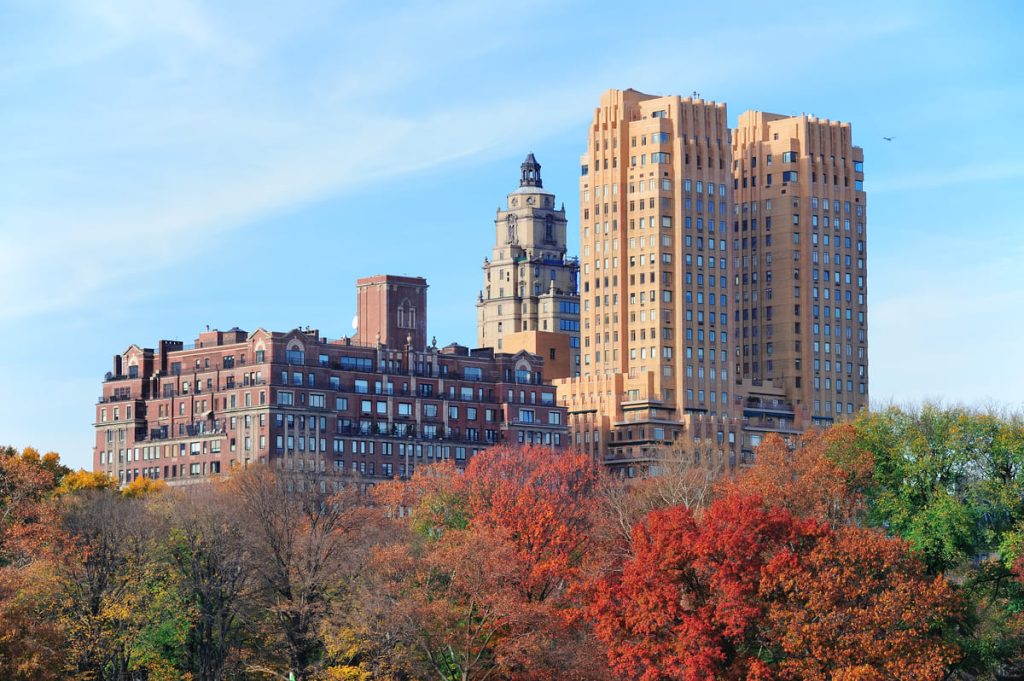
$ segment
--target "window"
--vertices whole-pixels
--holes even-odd
[[[304,364],[304,353],[302,350],[294,349],[290,349],[286,351],[286,359],[287,363],[292,364]]]
[[[325,408],[325,394],[320,394],[314,393],[309,395],[309,406],[313,408]]]
[[[277,396],[277,404],[281,406],[292,406],[294,403],[294,394],[289,391],[278,391]]]
[[[339,358],[341,368],[344,370],[369,372],[373,370],[373,361],[369,358],[361,358],[343,356]]]

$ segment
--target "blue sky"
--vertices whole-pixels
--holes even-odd
[[[426,276],[430,282],[430,331],[441,342],[475,342],[475,296],[492,239],[494,209],[517,184],[518,165],[529,150],[542,162],[545,185],[565,201],[571,225],[578,225],[578,162],[590,117],[603,89],[631,87],[656,94],[700,94],[728,104],[731,122],[746,108],[848,120],[865,152],[869,215],[869,337],[872,399],[879,403],[938,399],[1021,408],[1024,234],[1018,202],[1024,194],[1024,3],[907,2],[813,3],[641,3],[626,15],[610,3],[570,1],[372,3],[358,2],[0,2],[0,386],[0,442],[58,450],[71,465],[89,466],[95,401],[112,357],[133,342],[152,348],[160,337],[190,340],[204,327],[287,330],[308,323],[332,338],[351,332],[356,277],[383,272]]]

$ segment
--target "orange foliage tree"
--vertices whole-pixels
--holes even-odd
[[[45,503],[45,498],[65,470],[53,452],[41,457],[35,449],[27,448],[19,454],[14,448],[0,448],[0,667],[4,672],[4,678],[42,680],[59,678],[64,634],[62,625],[49,615],[56,609],[58,586],[49,558],[62,539],[52,508]]]
[[[43,498],[54,486],[55,478],[53,471],[44,465],[36,450],[27,447],[20,455],[13,449],[4,449],[0,454],[0,565],[11,563],[18,564],[30,561],[33,553],[38,550],[46,532],[52,524],[49,520],[44,520],[47,510],[41,502]]]
[[[606,675],[599,655],[574,617],[572,589],[586,555],[596,470],[588,457],[537,447],[496,447],[476,455],[463,475],[448,466],[420,467],[408,485],[390,483],[376,494],[391,509],[404,508],[404,513],[393,513],[396,542],[375,554],[378,578],[369,590],[383,597],[370,617],[385,619],[389,633],[425,662],[422,669],[412,671],[448,678],[567,679],[598,679]]]
[[[591,459],[585,455],[573,452],[555,453],[550,449],[538,446],[515,447],[495,447],[478,454],[470,463],[465,473],[469,509],[472,525],[496,532],[511,542],[529,566],[524,596],[534,601],[541,601],[555,594],[559,589],[578,575],[589,538],[598,473]]]
[[[422,658],[433,673],[447,679],[515,678],[520,679],[597,678],[578,669],[565,670],[565,663],[579,652],[568,641],[565,626],[546,603],[531,602],[523,597],[523,576],[530,568],[511,543],[490,532],[474,527],[447,532],[414,551],[408,544],[395,545],[379,554],[377,563],[389,601],[386,606],[389,632]]]
[[[825,520],[835,525],[847,523],[863,511],[863,489],[869,483],[873,468],[873,459],[870,453],[856,447],[857,434],[853,425],[835,425],[827,430],[813,430],[804,434],[792,449],[778,434],[769,434],[757,449],[754,465],[736,479],[723,483],[723,491],[760,496],[770,505],[786,508],[795,515]]]
[[[887,538],[875,530],[849,527],[822,535],[812,550],[804,555],[784,554],[765,569],[760,590],[768,605],[766,621],[767,635],[780,652],[779,678],[812,681],[835,679],[883,680],[888,679],[942,679],[959,656],[957,649],[942,638],[945,625],[958,616],[958,600],[950,585],[941,577],[928,577],[924,564],[911,554],[905,541]]]

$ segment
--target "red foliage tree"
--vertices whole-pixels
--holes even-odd
[[[757,625],[765,613],[759,594],[761,571],[778,553],[812,540],[825,529],[812,521],[796,521],[787,511],[765,507],[758,498],[733,495],[714,501],[698,523],[689,509],[682,506],[653,512],[634,530],[634,555],[623,567],[621,576],[612,575],[599,585],[590,611],[597,635],[607,647],[608,658],[615,671],[626,678],[695,680],[712,679],[768,678],[769,668],[757,655],[763,646]]]
[[[957,615],[957,601],[950,586],[941,579],[930,578],[902,541],[888,539],[873,531],[851,528],[836,530],[817,520],[796,518],[788,510],[767,506],[757,497],[732,495],[716,500],[699,519],[683,506],[651,513],[635,530],[633,556],[625,561],[620,575],[613,573],[600,581],[589,613],[615,671],[625,678],[653,679],[939,679],[958,656],[956,649],[943,640],[943,627]]]

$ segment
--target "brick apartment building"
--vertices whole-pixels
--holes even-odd
[[[557,448],[567,446],[566,409],[556,404],[554,387],[543,382],[544,358],[524,351],[508,354],[452,344],[442,348],[426,341],[426,279],[383,275],[358,280],[358,331],[352,338],[326,339],[315,329],[296,329],[286,332],[229,330],[201,332],[193,345],[162,339],[155,350],[132,345],[114,359],[113,371],[106,376],[96,409],[94,467],[125,483],[142,476],[179,484],[204,480],[241,465],[268,464],[292,470],[315,468],[356,474],[370,480],[410,475],[416,466],[449,459],[461,467],[478,451],[496,443],[537,443]]]

